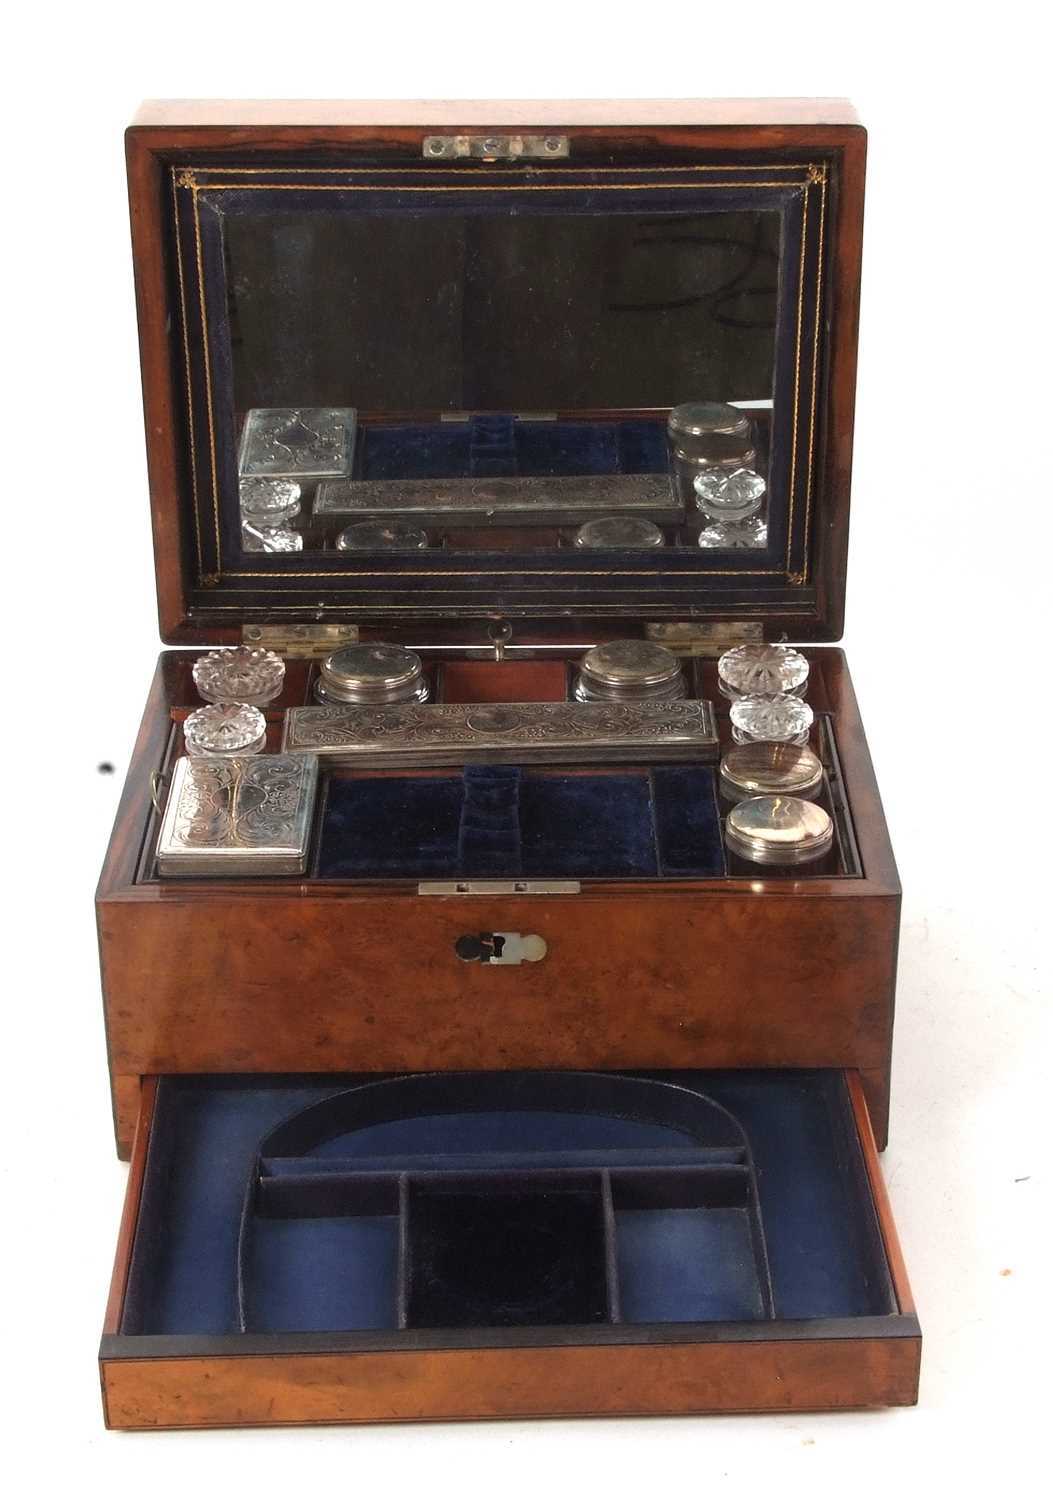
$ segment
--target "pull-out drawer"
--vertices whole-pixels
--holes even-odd
[[[921,1344],[857,1074],[832,1071],[763,1072],[421,1074],[382,1079],[318,1077],[167,1077],[146,1079],[101,1358],[106,1421],[114,1428],[148,1428],[424,1419],[830,1409],[914,1402]]]

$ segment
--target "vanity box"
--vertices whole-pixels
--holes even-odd
[[[417,1419],[811,1410],[914,1402],[921,1339],[877,1160],[886,1139],[900,885],[840,637],[844,606],[866,135],[839,101],[681,103],[152,103],[128,130],[127,149],[160,624],[163,642],[98,891],[99,938],[118,1153],[132,1164],[100,1359],[106,1422],[117,1429]],[[264,706],[266,745],[216,782],[267,788],[283,780],[267,756],[318,754],[297,781],[315,800],[280,862],[178,863],[164,811],[187,777],[183,723],[201,705],[192,666],[208,650],[240,644],[276,652],[286,663],[281,692]],[[733,742],[716,660],[731,644],[798,642],[834,843],[823,859],[785,869],[750,863],[727,849],[717,759]],[[671,410],[692,403],[731,403],[739,479],[764,494],[746,532],[702,503],[730,471],[721,452],[701,483],[667,431]],[[315,693],[330,653],[364,642],[410,647],[420,659],[417,702],[350,708]],[[669,705],[640,702],[650,688],[579,706],[581,657],[599,644],[624,640],[673,652],[681,670]],[[260,493],[286,508],[277,526],[256,517]],[[687,719],[698,739],[669,743]],[[452,725],[437,756],[428,736]]]

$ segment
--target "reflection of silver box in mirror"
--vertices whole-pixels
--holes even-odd
[[[353,459],[357,416],[354,408],[253,408],[247,415],[239,450],[239,475],[298,478],[333,478],[350,475]]]
[[[318,777],[318,761],[314,755],[285,754],[247,758],[184,757],[177,762],[157,846],[157,867],[162,876],[201,876],[213,878],[302,874],[305,870]]]
[[[429,517],[448,525],[562,525],[617,513],[641,514],[658,523],[675,523],[683,519],[684,509],[673,494],[667,473],[630,475],[534,477],[392,481],[340,480],[320,484],[313,514],[370,518],[414,517],[421,521]]]

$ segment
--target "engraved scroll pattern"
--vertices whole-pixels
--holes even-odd
[[[183,788],[173,830],[174,839],[187,848],[257,848],[282,847],[295,841],[294,825],[304,783],[304,768],[273,757],[249,761],[235,759],[225,762],[197,763]]]

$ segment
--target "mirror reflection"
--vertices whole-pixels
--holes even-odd
[[[781,220],[775,212],[498,214],[489,212],[359,214],[316,212],[230,215],[224,229],[242,536],[245,551],[526,551],[563,548],[591,551],[688,547],[721,551],[765,547]]]

